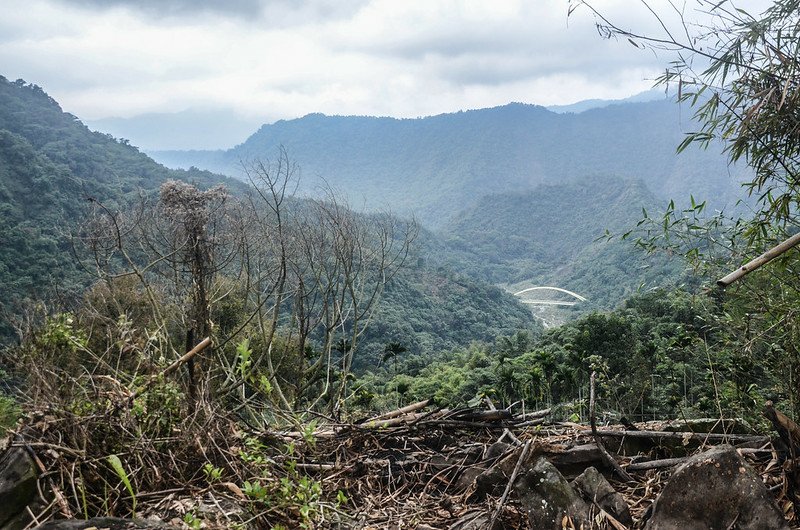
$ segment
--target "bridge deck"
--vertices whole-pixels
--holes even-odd
[[[547,305],[570,306],[575,306],[578,302],[565,301],[551,300],[520,300],[520,302],[524,304],[537,305]]]

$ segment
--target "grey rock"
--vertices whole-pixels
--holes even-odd
[[[485,457],[481,452],[482,457],[473,463],[470,467],[466,467],[461,474],[456,483],[456,488],[459,492],[465,490],[475,483],[477,478],[483,473],[487,471],[487,466],[492,466],[496,463],[497,459],[505,455],[512,449],[512,445],[501,442],[495,442],[486,449]],[[505,472],[509,471],[505,465],[501,473],[494,472],[491,477],[485,480],[478,486],[479,497],[490,491],[503,480]]]
[[[571,483],[574,489],[579,492],[584,499],[588,502],[593,502],[623,524],[630,527],[634,524],[627,504],[621,495],[615,490],[604,476],[593,467],[589,467]]]
[[[583,522],[588,528],[589,518],[589,511],[588,506],[578,495],[557,469],[547,459],[540,457],[531,468],[518,478],[514,485],[514,489],[522,507],[526,510],[531,528],[544,530],[553,529],[561,529],[564,516],[570,516],[576,527],[580,527]]]
[[[494,460],[502,456],[512,448],[512,445],[502,442],[496,442],[487,448],[484,460]]]
[[[737,452],[730,445],[722,445],[708,451],[695,455],[676,469],[652,507],[652,516],[646,526],[646,530],[725,530],[733,528],[740,530],[784,530],[789,528],[779,508],[759,477]]]
[[[456,482],[455,491],[464,491],[474,484],[478,476],[479,476],[487,470],[481,466],[473,466],[463,469]]]
[[[33,461],[24,449],[18,447],[7,450],[0,458],[0,528],[15,516],[24,511],[25,507],[33,501],[37,490],[36,486],[37,474]]]

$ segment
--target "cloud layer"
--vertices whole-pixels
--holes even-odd
[[[306,1],[276,0],[5,0],[0,7],[0,75],[38,83],[79,118],[94,119],[198,108],[229,108],[243,115],[267,119],[290,118],[313,112],[411,117],[520,101],[546,105],[568,103],[584,98],[621,98],[648,88],[667,60],[620,42],[600,39],[587,9],[567,17],[567,0],[420,0]],[[644,30],[654,29],[652,17],[628,0],[603,0],[595,3],[622,25]]]

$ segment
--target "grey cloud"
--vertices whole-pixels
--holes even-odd
[[[485,55],[478,57],[462,57],[456,60],[451,59],[446,61],[437,68],[439,77],[447,82],[458,85],[478,85],[493,86],[522,81],[542,74],[535,61],[528,60],[527,58],[513,57],[498,54],[496,55]]]
[[[242,16],[254,16],[260,14],[262,7],[262,0],[61,0],[62,4],[80,7],[85,7],[97,9],[105,9],[122,6],[139,10],[149,15],[160,16],[183,16],[196,13],[211,12]]]
[[[441,80],[454,85],[474,85],[497,86],[561,73],[605,77],[616,68],[659,67],[664,63],[648,52],[636,49],[620,42],[603,40],[593,32],[574,32],[568,35],[549,36],[544,40],[527,31],[486,32],[462,31],[448,31],[433,35],[420,35],[413,39],[397,41],[388,40],[370,48],[360,49],[366,54],[380,57],[393,56],[414,62],[425,62],[428,70]]]
[[[306,0],[302,1],[284,0],[56,0],[64,5],[96,9],[106,9],[116,7],[125,7],[139,11],[146,16],[157,18],[189,17],[209,14],[219,16],[267,23],[271,27],[283,27],[312,22],[349,17],[361,7],[368,0],[352,0],[341,2],[334,0]]]
[[[455,57],[470,53],[499,52],[510,50],[523,46],[530,40],[530,36],[508,31],[493,31],[489,28],[465,28],[452,27],[442,28],[437,32],[417,33],[398,38],[386,34],[383,41],[367,43],[359,42],[344,42],[339,45],[344,50],[357,50],[373,55],[402,58],[408,60],[414,60],[433,55],[445,57]]]

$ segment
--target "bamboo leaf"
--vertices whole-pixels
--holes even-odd
[[[123,483],[131,496],[132,500],[132,511],[135,516],[136,505],[137,503],[135,494],[127,473],[121,461],[117,455],[110,455],[107,459],[109,464]]]

